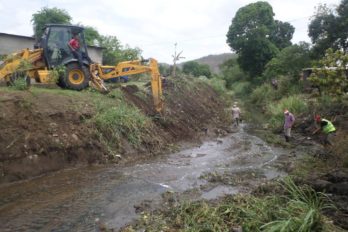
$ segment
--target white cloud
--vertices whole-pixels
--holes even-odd
[[[95,27],[101,34],[117,36],[123,44],[128,44],[132,47],[137,46],[143,50],[144,57],[153,57],[163,62],[171,62],[174,51],[174,43],[177,42],[179,51],[183,50],[183,54],[188,60],[211,54],[230,52],[230,49],[226,43],[226,34],[237,9],[255,1],[247,0],[173,0],[101,0],[97,1],[87,0],[34,0],[30,1],[14,0],[9,4],[8,0],[0,0],[0,32],[24,35],[32,35],[31,15],[46,6],[64,9],[73,17],[73,22]],[[310,42],[307,33],[309,18],[314,12],[314,7],[320,3],[333,4],[339,4],[341,0],[268,0],[274,9],[276,19],[289,22],[296,28],[293,42],[304,41]]]

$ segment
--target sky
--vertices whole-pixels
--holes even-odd
[[[182,58],[179,62],[188,61],[209,55],[232,52],[226,42],[226,35],[233,18],[238,9],[248,4],[257,1],[243,0],[100,0],[96,1],[84,0],[0,0],[0,32],[19,35],[32,36],[33,32],[31,21],[32,15],[44,7],[65,9],[72,18],[73,25],[78,23],[94,27],[100,34],[116,36],[122,44],[141,48],[143,58],[155,58],[160,62],[173,63],[173,53],[182,51]],[[306,32],[310,18],[315,12],[315,7],[319,4],[326,4],[331,7],[337,6],[341,1],[337,0],[266,0],[273,8],[275,19],[288,22],[295,27],[295,31],[292,42],[297,43],[301,41],[311,42]]]

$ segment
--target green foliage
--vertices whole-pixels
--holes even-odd
[[[307,112],[308,108],[307,104],[306,103],[300,96],[296,95],[292,96],[291,96],[283,98],[278,102],[274,103],[275,102],[269,102],[267,106],[267,115],[269,115],[270,119],[269,121],[272,128],[278,128],[282,126],[283,125],[284,117],[284,109],[287,109],[295,115],[295,117],[300,114],[305,113]]]
[[[97,30],[97,29],[94,28],[90,26],[86,26],[80,25],[80,26],[84,27],[84,35],[86,42],[87,45],[99,45],[100,39],[101,41],[101,36]]]
[[[66,66],[64,65],[61,65],[57,66],[53,69],[50,71],[49,78],[49,83],[57,83],[59,79],[60,76],[66,75]]]
[[[274,28],[271,33],[270,38],[271,41],[275,44],[277,48],[282,49],[287,47],[291,45],[291,41],[294,31],[294,27],[290,24],[287,22],[282,22],[278,20],[275,20],[275,24]]]
[[[348,51],[348,36],[347,32],[348,24],[348,0],[342,0],[339,6],[335,9],[331,9],[324,4],[317,7],[317,11],[312,18],[308,28],[309,36],[314,44],[313,53],[314,57],[322,57],[327,49],[331,48],[335,50],[342,50],[346,52]]]
[[[33,14],[32,17],[31,21],[33,25],[34,35],[37,38],[41,38],[45,24],[70,24],[72,19],[68,12],[66,10],[57,8],[55,7],[51,8],[45,7],[38,11],[39,12]]]
[[[99,110],[98,114],[94,118],[97,128],[102,134],[106,136],[108,140],[113,140],[113,143],[119,143],[123,139],[127,139],[131,143],[136,146],[141,144],[142,140],[143,133],[145,133],[150,124],[149,119],[144,115],[136,108],[132,106],[127,105],[124,101],[120,101],[118,105],[113,107],[103,107],[103,105],[99,105]]]
[[[253,90],[249,98],[250,102],[255,105],[260,107],[264,106],[275,99],[276,92],[275,91],[270,84],[266,83],[262,85]]]
[[[17,76],[17,73],[15,73],[15,78],[11,81],[10,88],[12,88],[16,90],[28,90],[29,86],[28,86],[26,78],[23,76]]]
[[[334,52],[332,49],[328,49],[324,58],[319,61],[319,68],[313,69],[313,73],[311,74],[309,79],[314,85],[319,86],[322,92],[329,95],[334,96],[340,96],[344,94],[348,91],[348,69],[347,71],[348,63],[348,54],[341,51]]]
[[[216,77],[210,79],[204,78],[199,78],[202,80],[206,82],[211,86],[212,86],[215,91],[221,95],[223,95],[227,93],[226,86],[226,84],[224,80],[220,78]]]
[[[117,38],[116,36],[101,36],[100,43],[101,46],[105,48],[103,52],[103,64],[108,65],[114,65],[122,61],[124,61],[138,59],[141,54],[141,50],[138,48],[131,48],[128,46],[123,47],[120,42]]]
[[[274,20],[273,16],[274,16],[273,10],[270,4],[266,2],[259,1],[259,2],[249,4],[239,9],[232,21],[227,34],[227,42],[232,49],[235,50],[238,55],[238,62],[243,71],[250,73],[249,74],[253,77],[261,75],[266,64],[285,46],[289,45],[294,29],[290,24]]]
[[[232,86],[232,90],[235,96],[240,97],[244,97],[248,95],[251,91],[251,83],[247,81],[239,81],[241,82],[237,82]]]
[[[212,75],[210,69],[208,65],[202,64],[197,63],[199,62],[193,61],[188,61],[190,62],[185,62],[182,69],[183,73],[192,75],[196,77],[202,76],[206,76],[207,78],[211,78]]]
[[[27,71],[31,69],[32,68],[32,64],[28,60],[22,59],[21,59],[19,64],[15,71],[16,72],[13,72],[9,78],[9,83],[11,88],[18,90],[25,90],[29,89],[30,79],[31,78],[27,75]]]
[[[237,62],[237,57],[233,58],[232,58],[224,62],[220,67],[222,73],[222,77],[226,82],[226,88],[231,89],[232,89],[233,86],[235,82],[236,82],[249,79],[249,76],[241,70]]]
[[[287,178],[280,183],[273,186],[281,191],[275,195],[263,197],[256,197],[249,195],[237,195],[227,197],[217,204],[214,204],[204,201],[187,202],[177,203],[164,214],[153,213],[152,215],[144,213],[141,222],[137,224],[146,229],[146,231],[172,231],[171,229],[178,231],[231,231],[233,227],[241,226],[243,231],[248,232],[258,232],[262,231],[271,232],[277,232],[282,231],[286,232],[299,231],[303,232],[318,231],[332,231],[335,227],[327,222],[321,212],[324,209],[333,207],[327,203],[326,195],[316,192],[308,186],[299,186],[294,183],[291,178]]]
[[[286,205],[284,209],[280,209],[278,219],[270,222],[260,227],[262,230],[272,232],[282,231],[287,232],[295,231],[302,232],[318,231],[322,231],[324,227],[323,218],[321,211],[328,208],[333,208],[333,206],[324,202],[328,202],[327,196],[322,193],[318,193],[308,186],[304,186],[300,187],[295,184],[291,178],[285,178],[282,184],[283,187],[288,193]]]
[[[279,87],[277,91],[277,98],[275,99],[279,99],[285,96],[289,96],[301,93],[302,92],[301,89],[302,87],[300,83],[296,81],[295,81],[289,76],[280,76],[278,80],[278,85]]]
[[[0,61],[2,61],[6,59],[7,55],[0,55]]]
[[[302,69],[310,65],[309,48],[309,44],[305,43],[302,43],[298,45],[293,45],[285,48],[281,50],[279,54],[268,62],[265,70],[263,74],[269,81],[272,78],[276,78],[280,75],[286,75],[290,76],[293,80],[298,81],[299,79],[299,75]]]
[[[162,76],[169,76],[171,74],[171,70],[170,65],[163,63],[159,63],[159,71]]]

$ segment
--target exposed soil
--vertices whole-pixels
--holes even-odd
[[[111,157],[107,145],[99,136],[91,119],[98,113],[91,100],[92,96],[87,92],[64,95],[64,91],[59,92],[55,91],[10,91],[3,87],[0,91],[0,132],[0,183],[19,180],[66,168],[82,165],[104,163],[108,162]],[[151,118],[155,126],[148,132],[140,147],[135,147],[126,140],[119,141],[120,146],[117,152],[122,156],[122,160],[131,160],[135,158],[143,158],[147,155],[158,154],[169,148],[168,146],[180,141],[195,141],[203,135],[217,133],[223,133],[221,129],[208,130],[208,128],[222,128],[228,120],[225,111],[225,104],[211,87],[201,82],[194,89],[185,88],[185,82],[177,84],[168,80],[164,90],[165,100],[165,109],[161,116],[156,115],[153,106],[151,92],[139,94],[138,88],[133,85],[121,87],[126,102],[134,105]]]
[[[82,122],[87,118],[92,117],[93,112],[89,109],[87,101],[81,101],[77,103],[85,106],[78,109],[74,107],[74,100],[70,97],[53,95],[48,93],[44,93],[39,95],[34,95],[27,91],[25,92],[1,92],[0,105],[0,148],[1,182],[12,181],[42,174],[47,172],[59,170],[66,167],[82,164],[104,162],[107,154],[104,145],[98,139],[91,125]]]

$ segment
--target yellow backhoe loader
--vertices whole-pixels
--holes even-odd
[[[89,58],[83,32],[85,28],[71,25],[48,24],[40,41],[33,50],[25,49],[20,52],[9,55],[0,66],[0,80],[5,79],[8,83],[12,82],[19,76],[26,79],[29,85],[31,79],[35,79],[38,83],[49,83],[52,71],[59,66],[65,66],[65,75],[59,75],[59,79],[57,84],[61,87],[76,90],[81,90],[86,88],[90,85],[102,92],[108,91],[103,81],[119,77],[143,73],[149,73],[151,76],[151,83],[154,106],[157,112],[161,112],[163,107],[162,90],[162,84],[156,59],[151,58],[147,60],[137,60],[121,62],[114,66],[107,66],[95,63]],[[76,56],[69,45],[69,42],[73,35],[77,35],[79,39],[80,49],[79,47],[80,60]],[[21,68],[23,61],[30,64],[27,68]],[[19,69],[22,74],[18,76]]]

